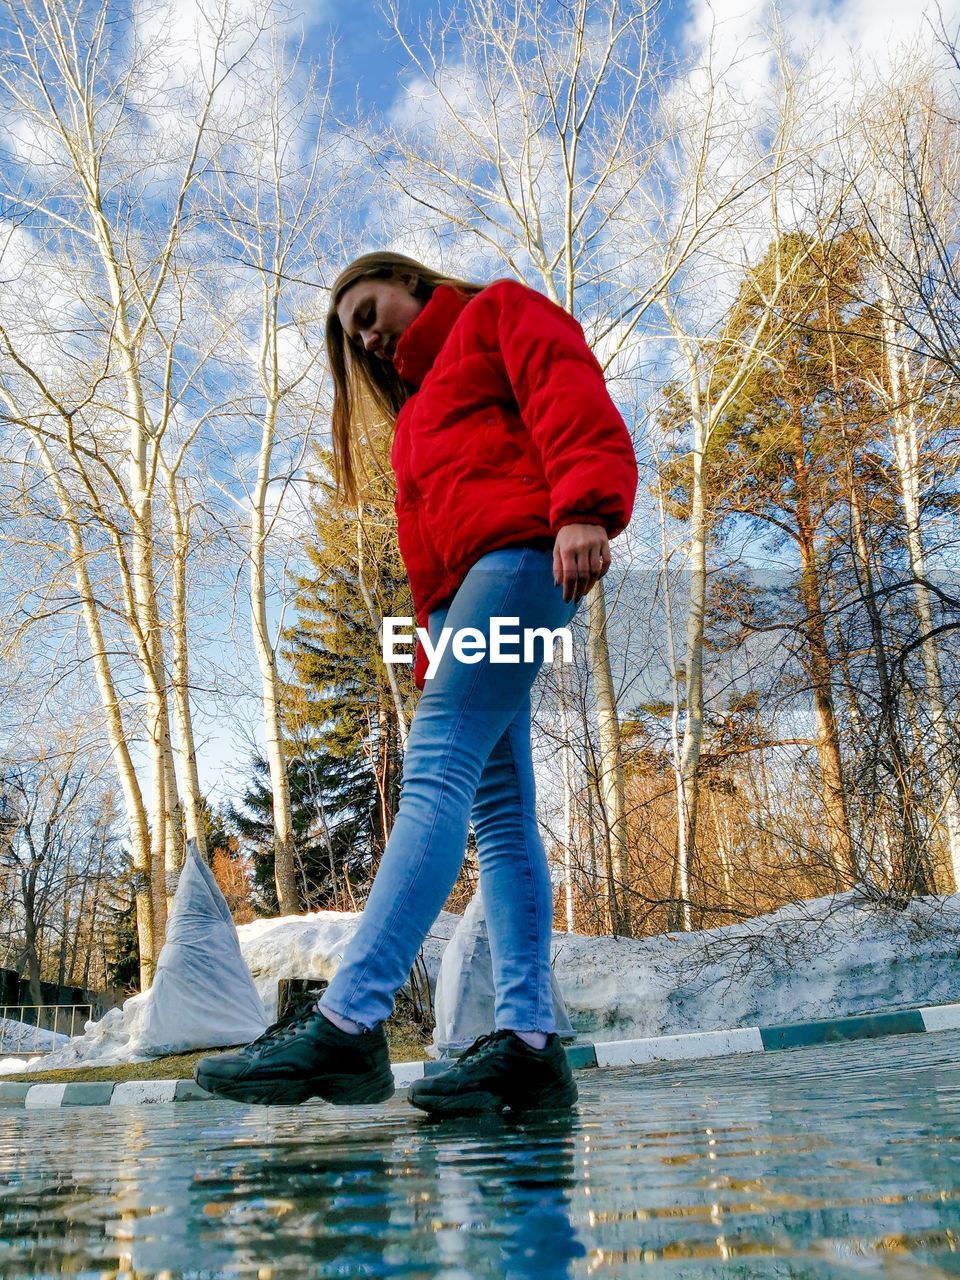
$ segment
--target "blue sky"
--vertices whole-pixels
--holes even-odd
[[[310,51],[320,54],[332,34],[337,41],[336,94],[338,109],[348,111],[359,91],[360,100],[365,106],[386,109],[397,93],[398,79],[408,62],[408,56],[396,38],[379,4],[372,0],[362,0],[358,4],[340,6],[331,19],[312,28],[308,42]],[[439,7],[434,0],[408,0],[402,11],[402,18],[408,30],[436,13]]]
[[[364,0],[332,9],[327,0],[311,0],[303,10],[305,20],[310,23],[305,47],[313,57],[323,56],[332,33],[337,41],[335,93],[338,111],[349,111],[358,95],[363,106],[382,110],[388,107],[398,91],[399,81],[410,58],[397,39],[379,0]],[[455,9],[456,3],[439,3],[435,0],[402,0],[400,7],[401,28],[412,36],[419,24]],[[675,43],[689,14],[689,6],[684,3],[665,3],[660,7],[661,40]],[[558,8],[554,0],[544,0],[538,7],[546,16]],[[750,0],[744,0],[744,10],[755,7]]]

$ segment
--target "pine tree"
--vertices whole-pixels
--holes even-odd
[[[109,940],[105,952],[105,975],[107,984],[135,994],[140,988],[140,954],[136,907],[136,897],[133,885],[135,870],[132,856],[125,850],[121,853],[126,867],[112,884],[110,898],[106,904],[105,929]]]
[[[318,499],[314,504],[315,536],[305,549],[312,571],[295,579],[298,622],[286,632],[286,658],[293,673],[286,692],[287,727],[300,759],[305,792],[309,790],[334,854],[333,879],[339,867],[349,874],[355,888],[365,889],[372,881],[398,809],[402,768],[402,741],[415,699],[411,665],[396,665],[388,672],[381,653],[379,628],[385,616],[413,616],[408,583],[396,539],[392,477],[385,475],[367,485],[367,496],[359,511],[347,516],[332,503],[332,486],[316,480]],[[318,462],[329,464],[330,454],[318,451]]]
[[[369,879],[370,817],[370,785],[362,780],[354,788],[344,788],[344,770],[318,751],[295,755],[292,746],[287,757],[293,827],[295,871],[300,899],[304,910],[356,910],[354,891]],[[253,758],[254,779],[243,795],[242,807],[228,806],[229,820],[253,861],[253,904],[261,915],[276,915],[279,910],[273,867],[273,810],[267,762],[260,756]]]

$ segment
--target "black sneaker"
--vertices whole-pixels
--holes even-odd
[[[193,1076],[200,1087],[217,1096],[241,1102],[280,1105],[301,1103],[314,1095],[340,1105],[374,1103],[388,1100],[396,1091],[383,1024],[356,1035],[344,1032],[311,1006],[302,1012],[288,1014],[239,1051],[202,1058],[197,1062]]]
[[[534,1049],[511,1030],[500,1030],[478,1038],[447,1071],[418,1080],[410,1087],[409,1100],[413,1106],[432,1113],[453,1116],[477,1114],[508,1108],[512,1111],[569,1109],[578,1101],[578,1090],[563,1047],[557,1033],[549,1034],[543,1050]]]

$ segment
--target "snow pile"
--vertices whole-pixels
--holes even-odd
[[[38,1069],[36,1065],[42,1063],[44,1057],[39,1056],[28,1059],[14,1058],[0,1058],[0,1075],[10,1075],[29,1070]]]
[[[0,1054],[20,1052],[37,1055],[30,1058],[0,1056],[0,1075],[7,1075],[37,1068],[37,1064],[44,1062],[46,1053],[70,1043],[70,1036],[11,1019],[0,1018]]]
[[[3,1051],[10,1053],[19,1052],[42,1052],[67,1043],[70,1039],[69,1035],[41,1028],[34,1025],[11,1019],[0,1018],[0,1045]]]
[[[47,1055],[32,1070],[51,1070],[81,1066],[97,1066],[149,1060],[149,1055],[139,1052],[139,1041],[150,993],[135,994],[125,1001],[122,1007],[113,1009],[97,1022],[87,1021],[83,1035],[75,1037],[64,1046]]]
[[[600,1040],[636,1038],[747,1026],[772,1025],[960,1001],[960,895],[913,900],[903,912],[870,902],[853,892],[787,906],[775,913],[739,924],[690,934],[670,934],[638,940],[559,935],[555,971],[574,1028]]]
[[[255,921],[238,927],[241,950],[271,1021],[277,1017],[278,983],[281,978],[319,979],[329,981],[339,966],[345,950],[359,923],[360,914],[348,912],[319,911],[308,915]],[[441,911],[423,944],[423,954],[432,996],[435,991],[443,952],[461,919],[460,915]]]

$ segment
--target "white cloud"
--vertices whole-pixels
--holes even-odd
[[[778,24],[793,55],[809,55],[811,68],[828,98],[836,103],[846,103],[857,90],[887,77],[909,45],[929,52],[935,45],[934,27],[939,27],[940,13],[948,28],[960,18],[960,0],[921,0],[910,4],[900,0],[812,0],[786,0],[779,7],[765,0],[693,0],[684,33],[687,53],[699,52],[711,38],[715,63],[723,67],[724,83],[729,92],[759,104],[769,99],[775,67],[768,45]]]

